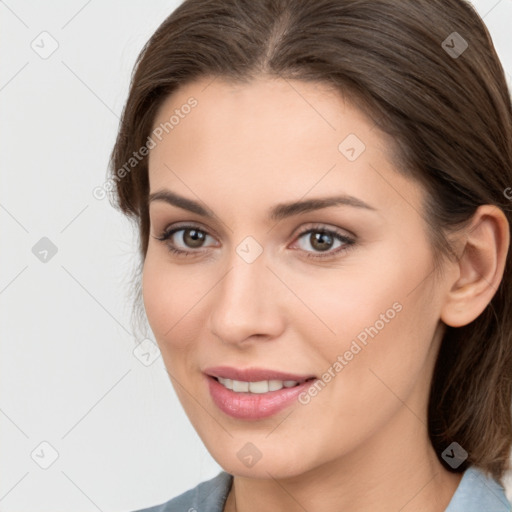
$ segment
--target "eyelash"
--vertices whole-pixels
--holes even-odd
[[[355,240],[339,233],[338,230],[328,229],[321,225],[317,225],[304,230],[299,233],[296,238],[297,240],[304,236],[304,235],[317,232],[318,233],[326,234],[345,244],[333,251],[327,251],[323,253],[312,253],[309,251],[305,251],[306,257],[314,259],[332,258],[334,256],[347,251],[353,248],[355,244]],[[186,257],[196,255],[200,252],[200,249],[187,251],[178,249],[167,243],[170,237],[178,231],[196,230],[208,236],[210,235],[198,226],[189,224],[180,226],[169,230],[165,230],[158,236],[153,237],[166,245],[169,252],[180,257]]]

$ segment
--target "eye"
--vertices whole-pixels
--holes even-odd
[[[215,240],[210,235],[196,226],[190,225],[178,227],[165,231],[159,236],[154,238],[165,243],[170,251],[175,254],[186,256],[200,252],[197,250],[205,247],[205,243],[209,240]]]
[[[305,251],[307,258],[314,258],[318,259],[332,257],[349,249],[355,244],[355,240],[347,236],[335,229],[330,229],[322,225],[312,227],[301,232],[297,238],[297,244],[300,250]],[[197,226],[191,225],[184,225],[165,230],[160,236],[154,238],[166,244],[169,251],[178,256],[192,256],[202,253],[201,249],[205,249],[212,246],[218,246],[212,236]],[[208,241],[213,241],[213,244],[207,244]]]
[[[355,240],[347,236],[336,230],[326,228],[325,226],[316,226],[300,233],[297,239],[297,244],[301,250],[305,251],[307,257],[315,258],[332,257],[350,248],[355,244]]]

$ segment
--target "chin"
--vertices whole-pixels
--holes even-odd
[[[253,457],[257,457],[257,453],[248,442],[244,443],[236,443],[236,447],[229,451],[234,455],[227,457],[225,451],[218,454],[207,446],[210,453],[223,470],[233,475],[247,478],[266,479],[271,478],[282,479],[293,478],[306,472],[312,468],[307,465],[304,460],[300,461],[294,460],[294,456],[299,456],[296,449],[292,449],[294,453],[287,454],[283,452],[282,454],[273,453],[269,450],[268,457],[261,453],[261,458],[250,460],[250,454],[252,450],[254,452]]]

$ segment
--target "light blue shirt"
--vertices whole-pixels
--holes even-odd
[[[503,488],[499,483],[476,468],[470,467],[465,472],[445,512],[511,512],[512,508],[510,503],[507,499]],[[225,472],[221,472],[216,477],[204,482],[163,504],[137,511],[135,512],[222,512],[232,484],[233,476]]]

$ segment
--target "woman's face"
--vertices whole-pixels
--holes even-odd
[[[247,86],[206,79],[187,85],[168,98],[158,113],[149,160],[150,196],[150,237],[143,273],[143,296],[148,319],[174,387],[188,416],[213,457],[230,473],[264,478],[294,476],[329,463],[374,456],[383,447],[426,435],[426,407],[433,365],[441,334],[439,319],[444,293],[443,284],[434,279],[432,251],[422,213],[422,187],[395,171],[390,161],[392,143],[359,111],[321,84],[262,79]]]

